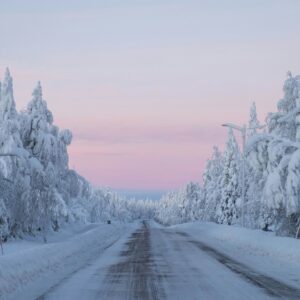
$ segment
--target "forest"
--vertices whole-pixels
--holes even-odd
[[[206,166],[201,183],[190,183],[178,190],[166,194],[158,201],[142,199],[125,199],[112,190],[96,188],[75,171],[69,168],[67,147],[72,143],[72,133],[55,125],[53,116],[44,99],[40,82],[33,91],[32,99],[24,110],[17,112],[13,90],[13,80],[7,68],[0,86],[0,233],[4,241],[12,237],[20,237],[25,234],[43,234],[46,242],[48,231],[57,231],[65,224],[79,222],[84,223],[105,222],[109,220],[117,220],[125,222],[131,222],[138,219],[154,219],[161,224],[170,225],[200,220],[230,225],[237,225],[274,232],[279,235],[300,237],[300,76],[294,76],[289,72],[283,87],[283,97],[277,103],[277,110],[267,115],[264,123],[260,123],[257,117],[255,102],[251,107],[249,119],[246,126],[246,142],[245,149],[241,149],[233,131],[229,127],[227,142],[222,152],[215,146]]]

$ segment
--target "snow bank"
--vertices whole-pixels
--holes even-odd
[[[213,240],[222,244],[224,249],[230,246],[230,249],[235,248],[245,251],[249,254],[263,256],[269,256],[286,261],[300,263],[300,240],[287,237],[278,237],[272,232],[266,232],[259,230],[248,229],[235,226],[229,226],[206,222],[195,222],[172,226],[172,228],[183,230],[195,237],[203,239],[206,238],[208,242]]]
[[[247,265],[259,272],[298,288],[300,280],[300,241],[292,238],[275,236],[273,232],[266,232],[259,230],[248,229],[235,226],[231,226],[205,222],[196,222],[177,225],[170,227],[178,231],[182,231],[188,233],[193,239],[198,240],[222,252],[243,264]]]
[[[35,293],[42,293],[68,276],[98,257],[100,253],[111,245],[127,232],[133,229],[134,225],[115,224],[111,225],[106,225],[102,224],[94,228],[80,230],[81,232],[72,237],[67,237],[64,231],[62,238],[66,237],[65,241],[57,241],[52,237],[53,242],[36,246],[33,242],[23,250],[16,246],[12,246],[13,251],[9,255],[10,245],[5,249],[8,254],[0,257],[0,299],[14,299],[18,298],[26,299],[35,298],[37,294],[30,294],[30,286],[39,286],[39,291],[35,289]],[[18,244],[22,247],[22,242]]]

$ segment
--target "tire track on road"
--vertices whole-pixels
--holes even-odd
[[[100,291],[99,298],[104,299],[132,299],[155,300],[161,300],[166,298],[164,290],[160,280],[160,275],[156,270],[153,255],[151,249],[151,244],[150,231],[146,222],[142,222],[142,227],[133,233],[126,245],[127,248],[121,252],[121,257],[124,259],[108,268],[108,272],[104,281],[104,290]]]

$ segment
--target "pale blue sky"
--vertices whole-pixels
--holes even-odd
[[[299,22],[300,0],[260,0],[154,1],[64,1],[0,0],[0,73],[8,65],[14,77],[16,101],[19,108],[24,107],[30,98],[31,91],[37,80],[41,80],[45,96],[59,126],[70,128],[76,136],[70,150],[72,166],[95,183],[124,188],[167,189],[176,187],[190,180],[200,180],[204,165],[213,144],[223,145],[225,137],[224,129],[219,124],[227,121],[239,123],[246,121],[251,101],[256,100],[259,114],[262,120],[267,112],[275,110],[286,72],[300,73],[300,29]]]

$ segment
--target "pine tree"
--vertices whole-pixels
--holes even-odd
[[[240,155],[237,143],[234,136],[231,128],[229,128],[228,135],[228,139],[225,150],[224,155],[224,167],[222,175],[221,186],[222,193],[218,210],[218,222],[231,225],[236,221],[237,217],[237,200],[239,199],[241,192],[239,180],[240,164]]]
[[[257,118],[256,106],[255,102],[253,102],[250,109],[250,117],[248,125],[247,134],[248,139],[255,135],[257,133],[257,129],[260,125],[260,124]]]
[[[33,98],[29,103],[26,112],[23,113],[23,141],[25,148],[29,150],[33,156],[39,159],[46,168],[47,161],[51,160],[54,150],[56,142],[54,137],[51,133],[51,126],[53,122],[53,118],[52,114],[47,107],[47,103],[43,100],[42,95],[42,89],[39,81],[37,85],[32,94]]]
[[[14,98],[13,91],[13,80],[11,76],[8,68],[7,67],[5,74],[4,80],[2,86],[1,84],[0,109],[0,122],[3,121],[14,118],[17,114]]]
[[[211,159],[208,160],[206,166],[203,177],[204,187],[204,198],[205,200],[204,207],[201,214],[201,218],[208,221],[216,221],[216,208],[220,201],[221,197],[221,181],[223,170],[223,158],[222,154],[216,146],[213,149],[213,153]]]
[[[289,71],[288,73],[288,77],[284,84],[283,89],[284,93],[284,97],[278,101],[277,107],[279,112],[269,114],[267,121],[268,121],[269,132],[270,132],[281,138],[286,138],[292,141],[296,141],[296,136],[298,125],[298,121],[296,121],[296,117],[299,113],[299,96],[300,76],[293,77]]]
[[[300,135],[299,121],[300,99],[300,76],[293,77],[288,71],[288,77],[284,84],[283,90],[285,95],[277,102],[278,112],[269,114],[268,119],[268,127],[271,134],[268,144],[268,156],[266,180],[264,188],[263,203],[265,208],[264,211],[267,218],[266,223],[278,231],[289,231],[287,224],[295,223],[289,220],[292,214],[297,213],[299,205],[297,202],[299,181],[297,174],[297,170],[300,160],[297,158],[299,146],[295,143]]]

